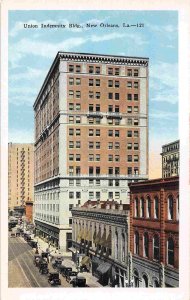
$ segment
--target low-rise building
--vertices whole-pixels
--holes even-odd
[[[130,250],[132,254],[132,271],[134,279],[134,287],[177,287],[179,284],[179,177],[171,177],[169,178],[151,180],[130,184]]]
[[[162,148],[162,154],[161,152],[162,160],[162,177],[164,178],[174,176],[179,176],[179,140],[178,140],[171,143],[163,145]]]
[[[78,266],[85,266],[95,276],[99,278],[99,282],[103,285],[126,287],[129,283],[129,273],[128,269],[129,251],[128,237],[129,233],[129,205],[116,202],[117,201],[92,201],[88,200],[82,207],[74,207],[72,210],[73,223],[72,240],[73,247],[70,249],[73,253],[73,258]]]

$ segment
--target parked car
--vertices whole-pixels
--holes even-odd
[[[39,272],[42,274],[48,274],[49,272],[48,266],[47,262],[41,261],[43,262],[39,263]]]
[[[58,258],[56,258],[52,263],[52,267],[55,269],[56,268],[62,264],[62,259]]]
[[[31,239],[31,240],[28,241],[28,244],[33,248],[37,248],[37,244],[39,244],[37,242]]]
[[[72,283],[73,287],[86,287],[86,278],[81,276],[78,276],[74,278],[71,283]]]
[[[69,271],[72,271],[72,268],[71,267],[67,267],[63,265],[61,265],[59,269],[60,274],[64,277],[66,277],[66,273]]]
[[[79,272],[67,270],[66,275],[66,280],[67,282],[72,283],[72,281],[75,277],[76,279],[76,277],[78,273]]]
[[[11,233],[11,236],[9,237],[13,238],[16,237],[16,233]]]
[[[48,278],[48,282],[53,286],[57,285],[61,285],[61,280],[59,278],[59,273],[57,272],[50,272]]]
[[[41,255],[39,254],[35,254],[34,257],[34,261],[33,261],[35,266],[38,266],[41,259]]]

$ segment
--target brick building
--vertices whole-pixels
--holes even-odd
[[[81,266],[85,265],[93,275],[97,277],[102,285],[125,287],[128,286],[128,262],[129,246],[128,242],[129,230],[129,204],[123,204],[113,200],[111,201],[92,201],[90,200],[81,207],[75,207],[72,209],[73,225],[72,236],[73,234],[73,248],[69,249],[73,252],[73,257],[76,263]]]
[[[161,152],[162,160],[162,177],[164,178],[172,176],[179,176],[179,161],[180,157],[179,152],[179,140],[178,140],[171,143],[163,145],[162,148],[162,154]]]
[[[35,219],[36,227],[41,235],[50,239],[63,250],[67,251],[70,246],[71,238],[72,219],[70,209],[79,202],[84,203],[90,199],[120,199],[124,202],[129,202],[128,193],[128,181],[148,179],[148,59],[146,58],[59,52],[56,57],[50,69],[34,104],[35,118]]]
[[[17,209],[17,210],[21,207],[22,210],[25,205],[26,201],[33,201],[34,193],[33,194],[34,184],[34,144],[30,143],[31,144],[13,143],[9,143],[8,146],[8,206],[9,210]]]
[[[134,285],[141,287],[177,287],[179,284],[179,222],[179,177],[171,177],[169,178],[152,180],[130,184],[131,197],[130,210],[130,250],[132,254],[132,270],[134,278]]]
[[[25,213],[26,221],[30,223],[34,222],[33,221],[33,201],[26,201],[25,206]]]

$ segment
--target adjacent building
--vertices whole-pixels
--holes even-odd
[[[162,146],[162,154],[161,152],[162,160],[162,177],[164,178],[172,176],[179,176],[179,163],[180,159],[179,154],[179,140],[173,142]]]
[[[132,256],[132,272],[135,287],[179,287],[179,177],[170,177],[168,178],[152,180],[130,184],[131,199],[130,206],[130,249]]]
[[[73,252],[73,258],[77,265],[86,267],[93,275],[97,277],[102,285],[124,287],[129,286],[129,246],[128,242],[129,232],[129,204],[123,204],[113,200],[111,201],[92,201],[90,200],[81,207],[75,207],[72,209],[73,223],[73,238],[72,242],[73,246],[70,250]]]
[[[23,211],[23,207],[25,207],[26,201],[34,201],[34,195],[33,191],[34,187],[34,146],[32,143],[28,144],[14,143],[9,143],[8,146],[8,206],[9,210]]]
[[[64,251],[68,251],[72,238],[72,218],[70,210],[79,202],[83,204],[90,199],[101,199],[105,201],[109,199],[121,200],[129,204],[129,194],[128,182],[148,179],[148,58],[109,55],[59,52],[56,57],[47,75],[34,104],[35,118],[35,218],[36,229],[44,237],[48,237],[53,243]]]

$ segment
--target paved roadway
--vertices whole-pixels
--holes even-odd
[[[8,267],[9,275],[9,287],[52,287],[48,282],[46,274],[40,274],[38,268],[33,264],[34,250],[26,243],[22,237],[10,238],[10,234],[9,237],[9,269]],[[71,287],[71,285],[60,275],[61,282],[61,286],[56,287]],[[49,265],[50,272],[54,270],[52,269]]]

